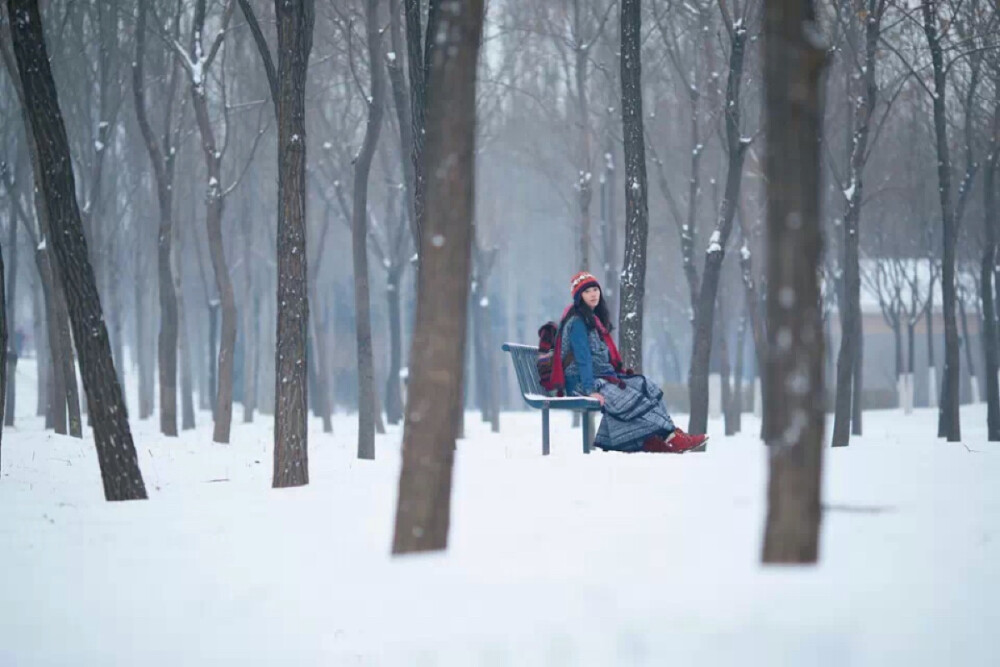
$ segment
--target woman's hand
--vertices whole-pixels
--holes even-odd
[[[605,397],[598,392],[594,392],[589,395],[589,397],[598,400],[602,408],[605,404]]]

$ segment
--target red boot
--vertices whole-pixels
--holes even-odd
[[[679,428],[675,428],[673,433],[666,443],[666,451],[674,453],[681,453],[704,448],[709,438],[708,434],[696,435],[688,434]]]
[[[665,453],[682,453],[704,447],[708,439],[708,435],[689,435],[679,428],[675,428],[675,430],[667,440],[658,435],[649,436],[644,442],[642,451],[648,452]]]

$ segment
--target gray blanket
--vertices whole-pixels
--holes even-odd
[[[605,398],[603,417],[596,436],[595,445],[607,450],[631,452],[640,451],[646,438],[652,435],[668,436],[675,428],[663,401],[663,392],[657,385],[640,374],[623,378],[625,388],[602,379],[596,380],[597,389]]]

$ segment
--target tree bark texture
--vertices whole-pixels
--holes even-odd
[[[623,365],[641,372],[642,366],[642,338],[647,251],[648,225],[647,183],[642,104],[641,73],[641,0],[621,0],[621,74],[625,172],[626,223],[625,248],[620,290],[619,335]]]
[[[866,0],[865,19],[865,45],[862,89],[854,99],[853,118],[854,129],[850,151],[848,189],[845,193],[847,204],[843,227],[844,233],[842,269],[843,289],[839,310],[841,329],[841,340],[837,364],[835,410],[832,445],[836,447],[849,445],[853,406],[861,400],[860,390],[855,392],[855,373],[862,373],[859,360],[863,334],[860,300],[860,275],[859,260],[860,220],[864,189],[863,171],[868,155],[869,130],[878,92],[876,80],[876,59],[885,0]],[[853,55],[849,67],[854,68]],[[855,21],[851,15],[847,20]]]
[[[956,312],[956,296],[955,269],[957,238],[957,226],[951,200],[951,167],[947,133],[946,102],[947,84],[943,53],[938,32],[938,0],[922,0],[921,7],[923,26],[931,55],[934,81],[933,115],[936,143],[937,165],[942,222],[943,249],[942,260],[942,293],[945,335],[945,361],[943,385],[939,407],[939,437],[946,437],[949,442],[957,442],[961,440],[959,409],[959,345]]]
[[[210,255],[221,312],[221,322],[217,364],[217,392],[214,397],[214,420],[213,441],[219,443],[229,443],[232,418],[234,361],[236,338],[236,310],[234,290],[225,258],[222,230],[224,199],[221,182],[222,175],[221,170],[222,154],[217,144],[209,113],[204,79],[207,73],[200,70],[197,76],[191,76],[191,97],[204,155],[208,180],[205,193],[206,215],[206,229]],[[206,0],[197,0],[195,7],[191,56],[193,62],[205,64],[204,51],[201,42],[205,19]]]
[[[467,0],[443,4],[436,32],[443,40],[433,52],[428,91],[426,154],[427,192],[426,226],[423,231],[416,320],[411,354],[409,395],[404,426],[402,465],[392,551],[396,554],[446,549],[448,536],[452,471],[457,428],[456,413],[461,410],[471,259],[475,163],[476,75],[484,9],[482,0]]]
[[[739,200],[744,158],[748,144],[740,137],[740,98],[747,30],[740,24],[732,29],[725,109],[725,121],[728,157],[726,183],[715,229],[705,256],[705,262],[697,302],[693,306],[695,322],[689,381],[690,411],[689,432],[697,434],[705,433],[707,429],[709,394],[708,380],[712,349],[715,307],[726,249]]]
[[[428,92],[427,88],[431,53],[434,49],[434,38],[437,34],[437,25],[440,0],[428,0],[426,39],[423,33],[420,0],[404,0],[405,28],[408,68],[410,83],[410,100],[412,144],[409,148],[414,169],[413,204],[413,217],[411,221],[414,237],[415,248],[419,251],[422,247],[421,237],[425,218],[425,201],[426,179],[425,162],[423,158],[426,136],[426,116],[428,101]]]
[[[359,419],[357,453],[359,459],[375,459],[374,439],[375,411],[374,361],[372,343],[370,291],[367,242],[368,226],[368,182],[373,158],[381,130],[385,93],[384,68],[377,8],[378,0],[366,0],[365,9],[369,63],[371,78],[371,100],[368,106],[368,117],[364,139],[355,164],[352,222],[352,241],[356,319],[356,336],[358,371]]]
[[[773,0],[765,3],[764,69],[767,140],[765,166],[768,208],[768,354],[764,381],[768,428],[764,438],[770,450],[767,516],[762,555],[764,563],[815,563],[818,559],[821,512],[821,470],[824,417],[823,394],[823,339],[817,270],[821,260],[821,237],[819,221],[820,185],[820,147],[822,114],[820,82],[825,53],[805,31],[815,29],[812,5],[802,0]]]
[[[276,406],[273,487],[300,486],[308,483],[306,348],[309,314],[307,292],[306,221],[306,148],[305,103],[306,76],[314,22],[314,4],[312,0],[275,0],[278,38],[277,105],[279,160],[279,209],[277,234],[278,276],[277,301],[278,311],[275,375]]]
[[[34,185],[32,196],[42,242],[37,238],[31,239],[35,249],[34,256],[44,296],[46,341],[51,367],[44,365],[41,353],[38,362],[47,380],[39,385],[48,385],[44,402],[45,428],[52,428],[58,433],[82,437],[78,393],[76,383],[72,342],[70,338],[66,304],[48,239],[51,235],[48,210],[41,187],[42,169],[37,143],[31,129],[31,118],[22,83],[18,75],[14,55],[4,42],[0,42],[0,50],[6,67],[14,83],[14,87],[20,106]],[[5,182],[7,189],[11,187],[10,182]]]
[[[60,111],[42,31],[42,24],[37,0],[8,0],[14,50],[27,105],[31,110],[31,126],[43,168],[40,186],[45,195],[50,220],[52,245],[66,294],[75,339],[77,343],[106,500],[143,499],[146,494],[127,418],[127,411],[114,367],[93,270],[90,263],[78,205],[67,136]]]
[[[415,206],[415,184],[416,180],[415,163],[411,156],[414,144],[413,133],[414,118],[405,76],[401,62],[404,51],[399,0],[389,0],[390,25],[390,47],[395,57],[388,60],[387,67],[399,131],[401,163],[405,182],[407,214],[410,226],[413,247],[419,249],[419,231]],[[401,412],[395,420],[389,416],[390,423],[397,423],[401,418]],[[390,408],[387,396],[387,415]]]
[[[163,435],[177,436],[176,394],[177,386],[178,309],[171,264],[173,205],[174,152],[170,136],[170,109],[172,100],[168,100],[162,149],[150,124],[145,97],[144,67],[147,13],[147,0],[139,0],[136,28],[136,50],[132,68],[133,100],[137,119],[153,168],[160,216],[157,240],[157,268],[160,314],[160,328],[157,344],[160,399],[160,427]],[[140,417],[144,418],[144,410],[140,407]],[[173,87],[171,82],[170,89],[172,99]]]

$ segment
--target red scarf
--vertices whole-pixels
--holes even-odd
[[[561,347],[562,339],[562,328],[560,327],[555,343],[551,381],[554,386],[565,387],[565,378],[562,360],[563,356]],[[595,317],[596,328],[609,350],[611,364],[617,372],[622,372],[622,362],[620,354],[610,334],[599,319]],[[560,321],[564,321],[567,314],[574,306],[570,305],[565,309]],[[558,395],[562,395],[561,389]]]

